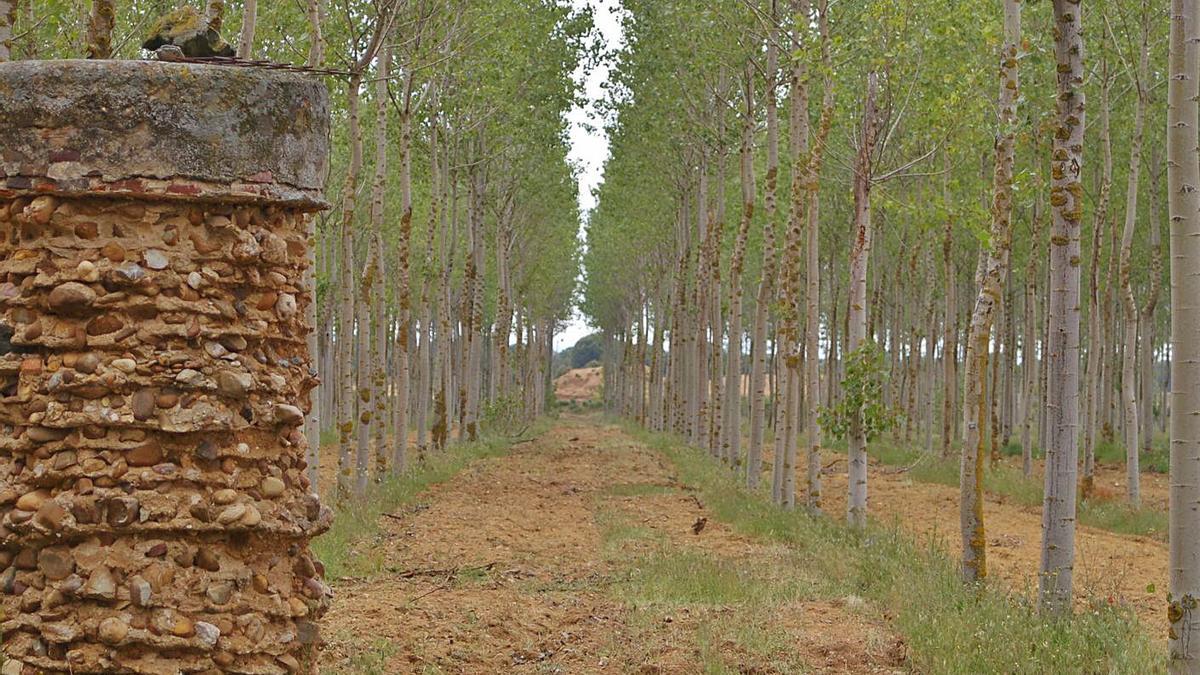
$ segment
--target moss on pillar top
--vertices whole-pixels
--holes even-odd
[[[329,103],[326,85],[314,76],[253,68],[147,61],[64,60],[0,62],[0,196],[34,192],[163,196],[211,200],[284,202],[305,209],[322,208],[329,149]]]

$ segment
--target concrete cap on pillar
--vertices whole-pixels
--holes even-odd
[[[328,169],[329,139],[329,100],[326,85],[316,76],[286,71],[199,64],[128,60],[32,61],[0,62],[0,197],[37,193],[76,195],[112,193],[128,199],[143,194],[148,198],[176,197],[232,202],[274,202],[305,210],[324,209],[323,189]]]

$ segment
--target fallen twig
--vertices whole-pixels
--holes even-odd
[[[430,589],[430,590],[415,597],[409,601],[410,604],[414,603],[432,594],[442,590],[445,590],[449,587],[445,584],[443,584]]]
[[[430,576],[447,576],[447,580],[452,579],[460,573],[467,572],[490,571],[499,563],[494,561],[482,565],[441,569],[416,568],[400,571],[394,569],[390,570],[399,578],[407,579],[410,578]]]

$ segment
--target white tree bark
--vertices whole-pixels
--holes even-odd
[[[392,54],[390,45],[386,39],[378,55],[374,97],[374,129],[375,161],[371,200],[368,262],[362,285],[362,307],[371,314],[363,324],[370,328],[361,334],[367,346],[369,380],[365,386],[361,386],[360,400],[364,405],[364,413],[361,418],[360,439],[364,440],[370,435],[374,453],[377,479],[381,479],[388,468],[389,454],[387,450],[387,405],[388,367],[386,355],[386,321],[383,301],[386,294],[383,281],[386,277],[385,262],[383,255],[383,227],[385,216],[385,191],[388,168],[389,147],[387,133],[389,113],[388,80],[391,72]],[[360,474],[360,481],[366,476]]]
[[[1137,70],[1133,77],[1137,100],[1135,107],[1134,128],[1130,143],[1130,165],[1127,184],[1125,215],[1119,262],[1122,306],[1124,313],[1124,341],[1122,359],[1121,397],[1124,416],[1124,434],[1127,468],[1127,498],[1134,507],[1140,506],[1139,429],[1138,378],[1136,372],[1138,352],[1138,333],[1140,313],[1131,283],[1131,263],[1133,240],[1137,223],[1137,211],[1142,149],[1147,101],[1147,93],[1144,88],[1149,74],[1149,12],[1146,12],[1143,29]]]
[[[314,356],[320,354],[319,335],[324,331],[324,327],[318,329],[316,255],[318,237],[316,219],[311,217],[308,222],[308,265],[304,274],[304,288],[313,298],[307,307],[307,321],[313,328],[306,337],[309,353],[313,355],[312,368],[318,377],[328,378],[329,374],[320,368],[320,360]],[[304,424],[304,432],[309,445],[307,453],[307,472],[313,492],[317,492],[320,461],[320,439],[322,424],[320,393],[325,387],[318,387],[310,391],[311,407]],[[309,0],[310,51],[307,63],[308,67],[317,67],[321,64],[323,44],[320,0]],[[223,12],[223,0],[213,0],[209,9],[220,2]],[[332,379],[325,386],[333,385]]]
[[[340,394],[338,423],[339,447],[337,499],[344,500],[351,494],[353,486],[351,461],[353,434],[357,417],[354,368],[350,367],[354,358],[354,333],[355,299],[352,269],[353,265],[353,241],[357,186],[362,163],[362,148],[359,106],[361,75],[352,75],[349,82],[347,102],[349,136],[351,147],[350,161],[342,189],[342,207],[340,232],[339,287],[339,305],[337,331],[338,362],[341,366],[339,377]]]
[[[858,155],[855,164],[854,187],[855,207],[854,234],[851,242],[848,351],[853,354],[862,347],[867,338],[867,275],[872,239],[870,195],[872,178],[872,161],[878,130],[876,103],[878,88],[878,74],[872,72],[867,75],[867,82]],[[857,529],[866,528],[868,500],[867,488],[868,470],[866,440],[861,409],[851,413],[848,449],[848,489],[847,514],[849,526]]]
[[[1095,447],[1105,413],[1103,390],[1108,344],[1107,334],[1108,288],[1103,294],[1100,282],[1100,265],[1110,200],[1113,169],[1112,148],[1110,130],[1110,112],[1109,95],[1111,84],[1106,66],[1102,71],[1100,117],[1100,133],[1103,161],[1099,194],[1093,217],[1093,229],[1089,270],[1089,313],[1087,367],[1084,372],[1083,431],[1083,475],[1081,479],[1081,493],[1084,498],[1090,497],[1094,489]]]
[[[311,68],[319,67],[323,60],[325,42],[322,27],[324,16],[323,0],[307,0],[307,13],[310,30],[310,43],[307,61],[307,66]]]
[[[778,0],[771,0],[771,21],[767,40],[765,86],[767,160],[764,193],[765,219],[763,229],[763,254],[762,271],[755,303],[751,351],[752,359],[749,388],[750,398],[750,436],[747,454],[747,486],[752,489],[758,486],[761,474],[762,451],[766,428],[767,330],[769,305],[772,297],[776,265],[775,221],[777,210],[777,193],[779,160],[778,153],[779,133],[777,90],[778,84],[778,31],[775,27],[778,14]],[[778,399],[778,392],[772,392],[773,398]]]
[[[257,14],[257,0],[245,0],[243,8],[243,20],[240,33],[238,48],[236,54],[239,59],[251,59],[253,55],[254,40],[256,28]]]
[[[1178,675],[1200,672],[1200,623],[1196,605],[1200,597],[1200,532],[1196,519],[1196,504],[1200,502],[1200,275],[1195,274],[1200,264],[1200,135],[1197,131],[1200,55],[1197,38],[1198,0],[1172,0],[1168,76],[1168,199],[1170,220],[1171,330],[1172,356],[1171,360],[1170,475],[1169,553],[1170,587],[1168,601],[1170,672]]]
[[[1040,195],[1032,217],[1031,252],[1026,268],[1022,346],[1021,351],[1023,386],[1021,405],[1022,422],[1021,426],[1022,466],[1024,476],[1031,477],[1033,469],[1033,431],[1037,417],[1037,408],[1034,404],[1038,380],[1040,358],[1037,348],[1037,328],[1039,324],[1037,314],[1037,280],[1039,275],[1037,257],[1041,242],[1041,200]]]
[[[790,210],[780,273],[779,302],[781,309],[777,339],[777,356],[783,367],[779,380],[782,391],[775,397],[778,411],[776,427],[776,502],[790,509],[795,503],[796,450],[799,425],[799,399],[802,386],[801,357],[801,342],[799,316],[801,296],[800,277],[804,231],[808,216],[806,179],[808,175],[810,128],[808,115],[809,101],[807,66],[803,52],[805,42],[804,35],[809,29],[805,19],[797,18],[791,40],[794,51],[790,73],[789,148],[792,164]],[[790,7],[794,16],[808,18],[812,4],[808,0],[791,0]]]
[[[933,262],[930,258],[926,263],[926,316],[925,341],[925,360],[923,372],[922,399],[925,439],[924,444],[926,453],[932,457],[934,450],[934,391],[936,380],[936,364],[937,325],[934,301],[934,292],[936,281]]]
[[[1019,94],[1019,67],[1021,32],[1019,0],[1005,0],[1003,7],[1004,40],[1000,52],[998,123],[1000,130],[996,140],[990,249],[986,253],[969,330],[964,388],[964,442],[960,466],[960,522],[962,541],[962,573],[965,582],[984,580],[987,575],[983,501],[984,497],[983,478],[987,398],[984,393],[994,314],[1002,300],[1008,269],[1011,238],[1012,190]],[[993,378],[993,400],[999,393],[998,382]]]
[[[482,168],[473,167],[469,225],[470,241],[467,270],[469,283],[463,305],[468,317],[466,331],[462,390],[466,393],[463,397],[463,430],[460,435],[470,441],[478,440],[480,416],[480,399],[482,392],[482,344],[484,340],[483,307],[485,244],[483,228],[485,179]],[[484,157],[485,147],[480,141],[478,156]]]
[[[730,265],[729,284],[729,330],[725,378],[723,438],[722,454],[733,467],[741,468],[741,393],[742,307],[743,291],[742,274],[746,246],[755,208],[756,191],[754,178],[753,151],[755,121],[753,69],[747,63],[744,84],[745,111],[740,163],[743,208]]]
[[[819,209],[820,201],[819,178],[826,142],[832,125],[834,108],[831,56],[827,0],[821,0],[818,22],[821,37],[822,62],[826,75],[824,81],[822,111],[808,166],[807,186],[809,211],[807,215],[805,283],[805,318],[804,337],[806,353],[804,362],[805,380],[805,417],[807,481],[806,492],[806,507],[813,512],[819,512],[822,506],[821,457],[822,431],[819,420],[819,412],[822,401],[821,393],[819,344],[820,336],[820,255]]]
[[[1154,432],[1153,408],[1158,380],[1156,355],[1157,335],[1156,314],[1161,293],[1163,265],[1162,256],[1160,199],[1150,199],[1150,288],[1139,321],[1140,338],[1139,355],[1139,400],[1140,404],[1139,421],[1141,429],[1139,436],[1142,452],[1147,453],[1151,451]],[[1156,167],[1166,167],[1157,148],[1152,153],[1147,167],[1152,167],[1149,173],[1151,195],[1161,195],[1159,179],[1162,172]]]
[[[952,446],[957,434],[957,407],[956,402],[958,387],[958,331],[957,326],[958,304],[957,293],[958,271],[953,249],[954,220],[949,188],[950,161],[948,152],[943,150],[943,199],[947,216],[942,249],[945,280],[945,302],[943,321],[943,378],[942,455],[947,458],[951,456]]]
[[[1052,148],[1052,221],[1050,267],[1050,331],[1048,345],[1049,369],[1046,408],[1049,416],[1043,514],[1043,534],[1039,584],[1041,608],[1052,613],[1070,612],[1072,602],[1079,423],[1079,236],[1083,207],[1083,189],[1080,180],[1083,159],[1084,125],[1082,6],[1081,0],[1053,0],[1057,81],[1057,127]]]
[[[390,463],[393,473],[405,472],[408,462],[408,436],[411,380],[410,373],[410,349],[409,342],[412,335],[412,305],[410,277],[410,258],[413,212],[412,185],[412,104],[413,78],[410,66],[404,81],[400,133],[401,147],[400,168],[401,216],[396,248],[396,296],[398,308],[396,345],[396,363],[392,446]],[[418,394],[423,398],[427,395],[422,391]]]

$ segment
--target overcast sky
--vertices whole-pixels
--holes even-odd
[[[590,106],[576,107],[568,115],[571,150],[569,157],[580,167],[579,182],[579,203],[582,210],[588,211],[596,204],[591,191],[602,182],[603,165],[608,155],[608,140],[600,123]],[[596,26],[607,50],[618,48],[622,43],[621,27],[619,22],[620,0],[571,0],[572,6],[578,8],[593,7]],[[581,69],[574,74],[578,81],[583,81],[589,104],[603,97],[602,84],[607,80],[609,73],[607,65],[587,70]],[[561,351],[592,331],[579,316],[575,316],[555,337],[555,349]]]

